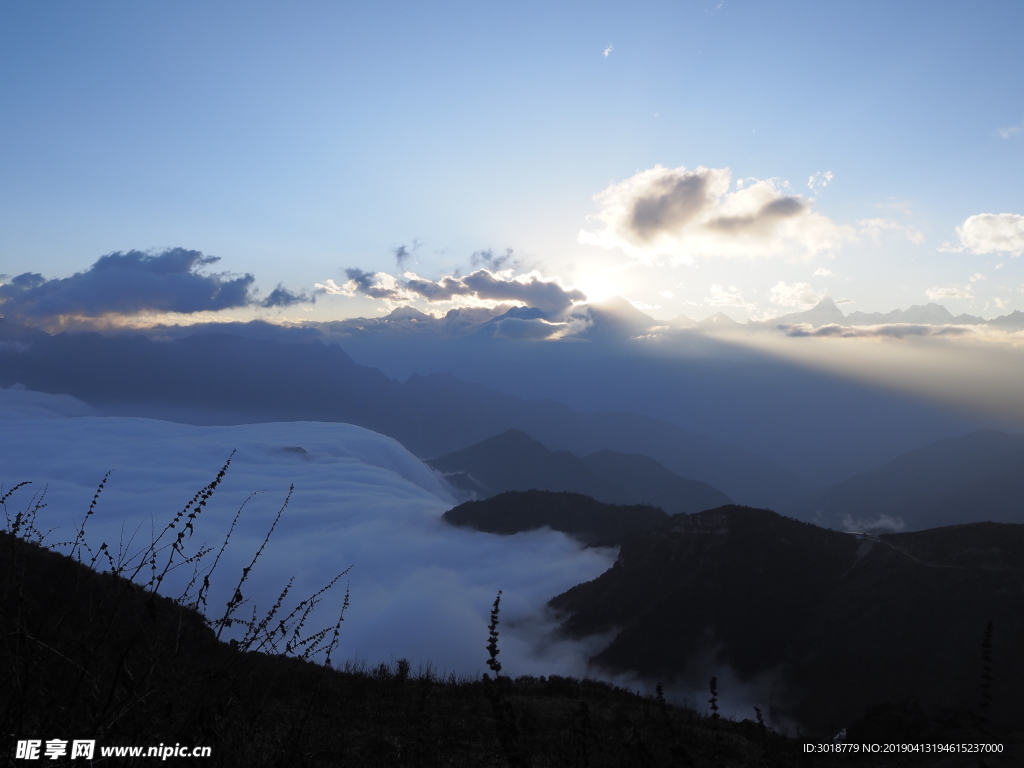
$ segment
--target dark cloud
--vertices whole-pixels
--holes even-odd
[[[315,303],[315,296],[311,296],[304,293],[297,294],[290,291],[279,284],[267,297],[258,303],[260,307],[269,308],[278,308],[287,307],[302,303]]]
[[[560,313],[569,308],[573,302],[586,300],[586,295],[578,289],[566,290],[556,280],[544,281],[537,273],[506,279],[485,269],[480,269],[466,276],[448,275],[435,282],[412,275],[407,279],[399,280],[386,273],[366,272],[356,267],[344,270],[349,282],[342,290],[334,286],[319,286],[323,292],[350,292],[361,293],[372,298],[396,301],[410,301],[420,297],[432,303],[450,301],[458,295],[493,301],[518,301],[553,315]],[[508,251],[505,256],[496,257],[499,262],[512,252]]]
[[[634,201],[629,223],[633,233],[643,240],[650,240],[661,232],[677,230],[691,221],[712,202],[709,192],[709,180],[706,172],[697,171],[679,173],[663,177],[651,184],[647,192]]]
[[[767,233],[780,220],[797,216],[809,211],[809,205],[799,197],[793,196],[783,196],[764,204],[759,210],[752,214],[744,216],[721,216],[709,220],[706,225],[710,229],[729,234],[748,234],[752,233],[761,234]]]
[[[604,225],[599,229],[579,232],[578,242],[607,249],[620,248],[629,256],[642,261],[672,255],[682,263],[692,263],[694,257],[791,255],[800,252],[811,254],[833,248],[855,236],[852,227],[837,225],[825,216],[813,212],[810,201],[799,196],[783,194],[784,185],[773,179],[741,179],[733,186],[729,169],[699,167],[693,170],[655,166],[609,187],[595,197],[601,211],[592,218]]]
[[[380,282],[379,275],[384,275],[385,273],[366,272],[358,268],[350,268],[345,270],[346,276],[353,285],[355,291],[377,299],[392,299],[399,300],[403,298],[401,291],[388,287]]]
[[[497,277],[487,270],[482,269],[460,278],[448,276],[436,282],[419,279],[412,279],[402,284],[404,288],[431,301],[447,301],[458,295],[472,296],[479,299],[505,301],[520,301],[529,306],[554,314],[560,313],[572,305],[573,301],[584,301],[587,295],[577,289],[567,290],[555,281],[545,281],[534,275],[507,280]]]
[[[254,303],[250,293],[255,278],[250,274],[234,277],[225,274],[200,274],[200,268],[219,262],[219,257],[206,256],[199,251],[173,248],[154,255],[135,250],[112,253],[101,257],[87,270],[65,278],[47,280],[37,273],[23,273],[0,287],[0,308],[7,317],[28,318],[67,316],[95,317],[107,314],[133,315],[158,312],[171,312],[187,314],[245,306]]]
[[[463,283],[462,277],[447,276],[436,282],[415,278],[406,281],[403,285],[409,291],[425,298],[429,301],[449,301],[456,295],[468,295],[473,292]]]
[[[403,269],[405,262],[424,244],[418,239],[413,239],[411,248],[403,244],[392,249],[392,253],[396,260],[396,265],[399,270]]]
[[[496,300],[516,300],[550,313],[556,313],[565,310],[575,301],[582,301],[586,299],[586,295],[578,289],[566,290],[558,282],[541,280],[538,276],[531,276],[527,279],[501,280],[485,270],[479,270],[461,278],[462,282],[473,291],[478,298]]]
[[[486,269],[493,272],[499,271],[506,268],[517,268],[521,266],[519,260],[514,259],[514,250],[508,247],[503,254],[497,255],[490,249],[478,251],[472,254],[471,259],[471,266],[474,267],[482,266]]]

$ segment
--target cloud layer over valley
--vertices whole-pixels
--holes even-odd
[[[297,579],[292,595],[306,598],[350,565],[351,602],[336,658],[362,658],[370,664],[402,657],[460,673],[478,674],[484,668],[487,613],[497,591],[503,589],[502,661],[512,674],[582,674],[585,648],[554,644],[539,656],[533,641],[550,626],[540,620],[543,605],[553,595],[606,570],[614,553],[582,548],[566,536],[545,530],[503,538],[446,526],[440,515],[456,503],[440,477],[391,439],[352,425],[303,422],[200,428],[148,419],[80,416],[90,410],[73,399],[20,390],[0,390],[0,417],[5,437],[0,446],[4,490],[26,479],[33,482],[7,501],[9,515],[26,507],[31,493],[46,494],[39,524],[53,542],[71,539],[104,473],[113,470],[85,533],[94,551],[105,541],[113,551],[139,552],[188,500],[212,479],[233,449],[237,451],[224,481],[198,520],[191,552],[201,542],[218,548],[238,507],[252,494],[218,569],[211,613],[218,616],[242,568],[257,548],[293,483],[292,500],[243,594],[260,613],[269,608],[290,576]],[[320,609],[315,624],[326,625],[335,621],[345,584]],[[173,595],[192,574],[180,572],[164,592]]]

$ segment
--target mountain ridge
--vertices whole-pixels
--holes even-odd
[[[426,462],[430,466],[444,473],[450,482],[488,497],[506,491],[542,490],[575,492],[590,496],[600,501],[617,504],[645,503],[660,507],[670,513],[698,511],[730,502],[728,497],[708,484],[680,477],[649,457],[635,454],[629,455],[605,449],[581,458],[568,451],[551,451],[522,431],[511,429],[474,445]]]
[[[886,534],[874,540],[824,529],[770,512],[735,505],[673,518],[669,526],[626,537],[615,565],[595,580],[576,586],[549,601],[566,636],[581,639],[613,632],[615,637],[590,659],[596,668],[697,687],[727,666],[740,684],[764,691],[765,705],[789,714],[806,727],[837,732],[866,708],[884,701],[915,701],[929,711],[974,705],[977,694],[981,642],[989,619],[997,628],[998,645],[1005,650],[992,674],[1003,686],[992,710],[1003,720],[1024,716],[1024,701],[1014,693],[1024,689],[1024,659],[1008,651],[1024,642],[1024,573],[1016,566],[1024,560],[1024,525],[975,524],[908,534]]]

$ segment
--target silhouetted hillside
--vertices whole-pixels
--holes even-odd
[[[580,413],[550,400],[530,401],[496,392],[480,384],[467,384],[448,374],[415,375],[403,384],[388,378],[378,370],[358,365],[336,344],[244,338],[218,333],[160,341],[128,336],[109,337],[96,334],[61,334],[0,348],[0,385],[23,383],[30,389],[73,395],[110,414],[146,416],[199,424],[229,424],[296,420],[339,421],[359,425],[395,438],[419,457],[438,457],[511,429],[520,429],[550,447],[583,455],[604,449],[649,455],[674,472],[719,488],[732,499],[769,505],[781,503],[806,491],[807,487],[790,472],[768,459],[644,415],[612,412]]]
[[[963,526],[869,540],[812,526],[763,510],[731,506],[687,516],[676,515],[670,528],[626,538],[615,566],[593,581],[579,585],[550,601],[564,616],[563,630],[574,638],[619,630],[610,644],[591,659],[600,668],[699,685],[712,671],[726,665],[766,706],[788,713],[809,728],[826,731],[848,726],[867,707],[887,701],[917,701],[927,710],[973,707],[978,703],[982,641],[987,622],[993,620],[993,718],[1005,721],[1024,715],[1024,658],[1015,650],[1024,647],[1024,571],[1020,570],[1024,538],[1018,526]]]
[[[547,527],[570,535],[588,544],[599,546],[612,546],[620,544],[628,535],[653,530],[668,524],[670,517],[663,510],[647,505],[619,505],[607,504],[577,493],[532,490],[506,492],[485,500],[466,502],[444,513],[443,519],[451,525],[466,527],[485,532],[506,535]]]
[[[502,434],[426,463],[446,474],[453,483],[486,497],[510,490],[527,490],[568,491],[591,496],[601,501],[617,504],[651,504],[672,513],[689,513],[729,503],[728,497],[705,483],[681,478],[648,456],[626,455],[608,450],[593,453],[582,459],[567,451],[552,451],[520,430],[508,430]]]
[[[994,430],[981,430],[959,437],[945,439],[903,455],[875,471],[858,475],[784,507],[788,514],[831,527],[857,530],[893,528],[898,521],[910,530],[982,521],[1024,522],[1024,435],[1008,434]]]
[[[441,678],[429,669],[412,669],[404,658],[370,669],[347,663],[337,669],[296,658],[251,651],[218,640],[202,616],[180,604],[5,532],[0,532],[0,646],[6,662],[0,667],[0,723],[4,728],[5,764],[14,764],[15,740],[55,737],[96,740],[95,764],[111,763],[100,751],[108,747],[171,745],[211,749],[202,762],[218,766],[367,766],[479,765],[624,766],[756,766],[837,765],[801,756],[799,742],[746,721],[711,720],[697,712],[599,682],[559,677]],[[119,760],[118,765],[152,763],[154,757]],[[481,626],[481,657],[487,627]]]

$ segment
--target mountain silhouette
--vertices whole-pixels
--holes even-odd
[[[1006,433],[995,430],[979,430],[966,435],[937,441],[923,448],[906,453],[876,470],[858,475],[784,506],[784,511],[798,518],[837,528],[912,530],[980,521],[1024,522],[1024,435]]]
[[[445,474],[452,483],[486,497],[513,490],[568,491],[587,495],[604,502],[619,504],[651,504],[672,513],[690,513],[729,503],[728,497],[707,484],[682,478],[648,456],[623,454],[606,449],[581,458],[568,451],[551,451],[522,431],[513,429],[461,450],[426,462]]]
[[[935,325],[957,324],[965,325],[983,324],[987,322],[980,317],[963,314],[955,316],[944,306],[934,303],[930,303],[926,305],[914,305],[905,310],[898,309],[885,313],[867,313],[856,311],[850,313],[846,320],[846,324],[855,325],[873,325],[889,323],[905,323]]]
[[[705,318],[697,323],[697,327],[702,328],[710,328],[725,329],[738,328],[741,324],[722,312],[719,312]]]
[[[807,310],[788,314],[771,319],[768,323],[772,325],[783,323],[807,323],[816,327],[832,324],[847,324],[847,319],[831,297],[825,297],[813,307]]]
[[[630,534],[658,529],[668,524],[671,519],[663,510],[647,505],[619,505],[607,504],[578,493],[530,490],[506,492],[484,500],[466,502],[446,512],[442,518],[449,524],[502,535],[508,535],[547,527],[567,534],[589,545],[598,546],[617,546]]]
[[[1024,644],[1024,525],[985,523],[869,538],[827,530],[764,510],[729,506],[690,515],[675,515],[668,526],[625,538],[616,565],[594,580],[568,590],[549,604],[563,616],[562,632],[577,639],[614,632],[614,639],[591,659],[592,664],[607,671],[704,688],[708,676],[725,667],[764,700],[759,704],[793,717],[805,728],[838,732],[870,706],[888,701],[915,701],[927,710],[973,706],[978,697],[982,641],[988,621],[993,621],[993,679],[993,718],[1005,720],[1024,717],[1024,657],[1015,651]]]

